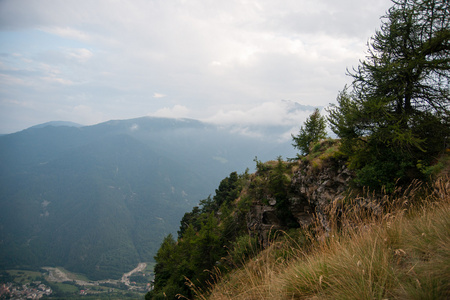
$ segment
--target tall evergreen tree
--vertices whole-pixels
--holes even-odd
[[[383,19],[381,28],[370,41],[367,59],[349,74],[353,79],[353,84],[338,95],[338,105],[330,107],[328,119],[334,132],[341,138],[344,150],[350,157],[351,164],[359,170],[359,180],[362,185],[380,185],[388,183],[392,185],[396,179],[417,176],[417,161],[424,161],[430,162],[438,152],[443,149],[450,134],[449,102],[450,62],[450,9],[448,0],[397,0]]]

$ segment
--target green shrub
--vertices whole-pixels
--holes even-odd
[[[259,245],[257,237],[252,237],[249,235],[244,235],[238,238],[237,238],[235,242],[233,243],[229,252],[229,256],[232,263],[236,266],[240,266],[244,264],[249,259],[255,256],[261,249],[260,245]]]

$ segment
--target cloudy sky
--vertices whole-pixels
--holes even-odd
[[[53,120],[64,120],[89,125],[113,119],[125,119],[145,116],[188,117],[217,123],[284,124],[300,125],[309,114],[295,109],[295,104],[325,107],[335,101],[338,92],[350,81],[345,69],[357,65],[366,53],[368,40],[380,26],[380,18],[392,4],[388,0],[148,0],[0,0],[0,133],[14,132],[33,125]]]

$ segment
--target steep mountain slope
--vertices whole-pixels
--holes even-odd
[[[321,299],[346,299],[353,294],[355,299],[373,298],[403,294],[411,283],[417,289],[418,297],[404,296],[393,297],[401,299],[420,298],[447,299],[449,270],[440,272],[442,262],[448,259],[448,255],[440,256],[449,245],[449,173],[450,157],[448,152],[442,154],[429,181],[413,181],[410,185],[400,186],[391,194],[357,187],[354,183],[355,172],[347,167],[347,157],[341,154],[339,140],[326,139],[313,144],[310,153],[297,161],[256,161],[257,169],[255,173],[232,174],[221,181],[214,196],[204,201],[183,216],[178,236],[168,235],[164,240],[156,255],[154,288],[146,294],[146,299],[175,299],[178,294],[190,299],[301,299],[316,295]],[[400,246],[396,243],[403,234],[403,228],[398,231],[391,226],[398,217],[409,218],[428,209],[433,210],[438,202],[445,205],[443,217],[447,219],[436,227],[438,232],[432,246],[427,244],[431,229],[415,229],[415,236]],[[410,273],[416,259],[429,273],[420,274]],[[404,251],[407,247],[420,254],[410,260]],[[430,259],[429,250],[437,255],[434,263]],[[378,272],[393,271],[389,278]],[[424,244],[421,250],[413,249],[420,243]],[[298,271],[291,265],[300,265],[303,270]],[[341,290],[343,281],[349,290]],[[355,243],[347,248],[347,242]],[[412,228],[417,220],[412,219]],[[314,261],[312,268],[307,264]]]
[[[291,155],[289,143],[282,145],[270,141],[247,137],[193,120],[183,120],[152,118],[141,118],[132,120],[112,121],[92,126],[80,127],[54,126],[36,127],[13,134],[0,137],[0,268],[22,267],[63,266],[70,270],[86,274],[93,279],[115,277],[132,268],[140,261],[151,261],[164,236],[171,232],[175,232],[182,215],[200,200],[212,193],[219,180],[235,169],[241,171],[243,167],[251,167],[254,156],[269,157],[280,155]],[[281,147],[286,149],[285,153],[279,152]]]

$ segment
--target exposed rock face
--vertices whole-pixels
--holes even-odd
[[[273,205],[256,204],[252,206],[247,216],[247,226],[249,231],[258,236],[260,242],[265,246],[267,244],[269,237],[269,232],[273,231],[285,229],[281,224],[283,223],[278,219],[275,206]]]
[[[344,161],[332,157],[320,161],[321,165],[319,166],[308,161],[301,161],[299,168],[294,174],[291,181],[291,189],[289,195],[290,210],[300,226],[308,226],[318,217],[325,229],[329,229],[325,213],[327,206],[334,201],[343,198],[343,194],[347,189],[349,185],[349,181],[353,178],[353,174],[347,167]],[[257,235],[263,244],[267,244],[270,231],[287,229],[277,215],[275,199],[269,199],[268,204],[264,204],[261,202],[254,204],[247,215],[247,224],[249,231]]]
[[[312,220],[312,213],[316,212],[324,227],[328,228],[324,212],[329,204],[336,200],[343,199],[343,194],[348,188],[350,180],[353,178],[353,174],[346,166],[345,161],[332,158],[322,162],[324,164],[320,167],[315,167],[307,161],[301,163],[299,169],[295,174],[291,183],[293,190],[297,193],[297,197],[304,200],[302,202],[307,204],[309,208],[308,214],[294,214],[300,225],[309,225]],[[292,210],[295,213],[297,206],[293,203]]]

